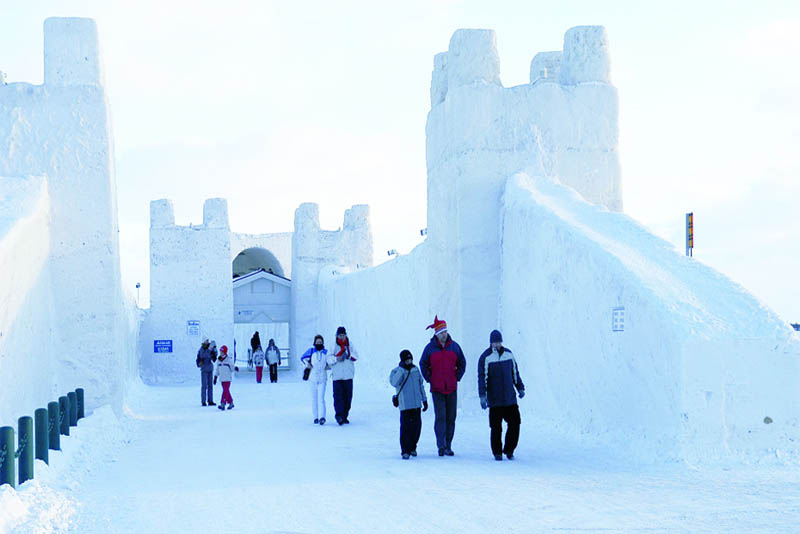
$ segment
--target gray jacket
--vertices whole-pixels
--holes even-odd
[[[427,398],[424,386],[424,382],[418,366],[414,366],[408,371],[402,367],[398,366],[391,371],[389,379],[390,384],[399,390],[404,381],[407,381],[398,395],[399,407],[401,411],[410,409],[414,409],[422,407],[423,402],[427,402]],[[405,379],[408,374],[408,380]]]

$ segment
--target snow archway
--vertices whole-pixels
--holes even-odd
[[[289,367],[291,301],[292,283],[285,275],[281,264],[273,253],[266,249],[258,247],[244,249],[235,257],[232,264],[233,285],[235,356],[237,360],[250,362],[250,338],[255,330],[259,332],[264,348],[270,338],[274,339],[283,356],[281,368]]]
[[[266,272],[285,278],[284,270],[280,262],[272,252],[266,249],[258,247],[252,247],[241,251],[233,260],[232,270],[234,279],[262,269]]]

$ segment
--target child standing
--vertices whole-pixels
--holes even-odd
[[[261,383],[262,379],[264,363],[265,356],[263,351],[260,345],[256,349],[253,354],[253,362],[255,366],[257,383]]]
[[[325,393],[328,374],[328,360],[327,351],[324,347],[324,341],[322,335],[316,335],[314,339],[314,346],[310,348],[302,355],[301,362],[305,364],[304,380],[308,380],[310,387],[312,399],[312,411],[314,419],[314,424],[324,425],[326,421],[325,414],[326,416]]]
[[[390,384],[396,388],[396,395],[400,412],[400,436],[401,454],[403,459],[408,459],[412,456],[417,457],[416,447],[421,433],[421,412],[429,409],[422,376],[418,367],[413,364],[413,356],[409,350],[405,349],[400,354],[400,361],[399,366],[392,370],[389,378]]]
[[[229,410],[234,408],[233,399],[230,392],[230,387],[234,366],[229,360],[227,352],[228,350],[226,345],[222,345],[220,348],[214,379],[215,385],[219,377],[222,385],[223,391],[220,403],[218,407],[220,410],[224,410],[227,403]]]

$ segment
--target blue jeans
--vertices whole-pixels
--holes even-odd
[[[209,370],[210,371],[201,371],[201,402],[209,403],[213,402],[213,371]]]
[[[431,392],[434,406],[435,420],[434,427],[438,449],[446,448],[450,448],[454,434],[457,409],[457,391],[446,395],[438,392]]]

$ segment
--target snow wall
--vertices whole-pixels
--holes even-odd
[[[516,353],[528,385],[525,413],[541,428],[552,428],[569,435],[590,437],[645,459],[685,460],[695,462],[733,456],[752,462],[781,456],[797,459],[800,434],[800,341],[792,328],[735,283],[653,235],[629,217],[589,204],[571,189],[546,178],[533,179],[522,172],[510,178],[504,195],[501,323],[510,346],[520,347]]]
[[[493,327],[503,330],[506,344],[515,351],[529,395],[520,404],[527,429],[594,444],[603,444],[640,461],[797,460],[800,345],[790,327],[736,284],[694,259],[690,260],[623,214],[617,144],[617,92],[610,82],[606,34],[601,27],[577,27],[566,32],[563,51],[538,54],[531,62],[531,84],[509,88],[501,87],[494,33],[487,30],[459,30],[453,35],[448,52],[435,57],[427,130],[428,196],[428,239],[408,255],[356,274],[332,265],[321,267],[308,295],[319,307],[317,320],[329,345],[337,324],[345,325],[362,357],[355,379],[384,384],[401,348],[410,348],[418,360],[430,333],[424,330],[436,314],[447,320],[452,337],[462,345],[469,367],[459,387],[459,410],[477,407],[476,363]]]
[[[235,257],[244,250],[256,248],[265,257],[270,258],[278,274],[290,277],[292,270],[292,233],[253,235],[230,232],[227,201],[219,197],[205,200],[203,208],[203,224],[185,226],[175,225],[173,204],[167,199],[153,200],[150,205],[150,308],[145,311],[139,341],[141,379],[150,384],[197,383],[199,374],[195,364],[197,350],[204,337],[216,341],[217,347],[227,344],[232,355],[235,323],[232,277],[232,265]],[[172,352],[156,352],[156,343],[170,341]],[[247,347],[239,346],[237,356],[246,358]],[[195,322],[199,327],[189,328],[189,321]]]
[[[78,387],[85,388],[88,409],[107,403],[119,410],[128,381],[136,376],[136,341],[138,320],[131,297],[122,293],[120,274],[116,198],[109,112],[103,85],[96,25],[89,19],[51,18],[44,22],[44,85],[37,86],[26,83],[0,84],[0,177],[0,255],[3,275],[0,286],[0,424],[14,424],[17,418]]]

